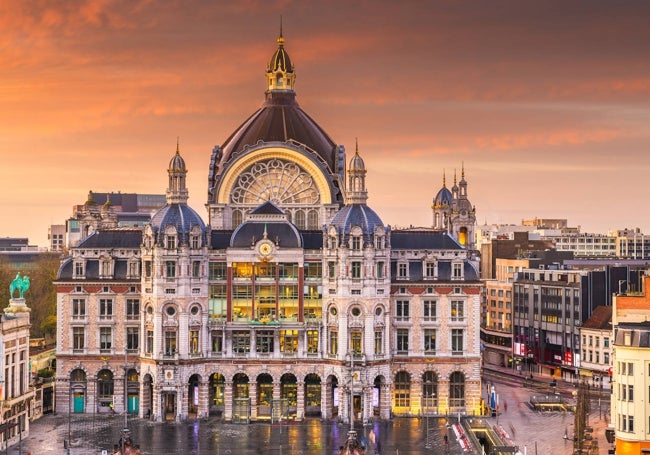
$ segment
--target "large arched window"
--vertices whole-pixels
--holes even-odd
[[[449,402],[450,408],[459,408],[465,406],[465,375],[461,372],[457,371],[452,373],[450,377],[449,390]]]
[[[279,206],[289,204],[317,204],[320,200],[320,196],[312,177],[295,163],[274,158],[269,160],[255,163],[246,171],[240,174],[231,193],[231,202],[241,204],[251,204],[258,205],[269,200]]]
[[[432,371],[428,371],[423,375],[422,388],[422,406],[424,411],[433,411],[438,405],[438,379],[436,374]]]
[[[395,407],[399,407],[406,408],[410,407],[410,376],[408,372],[404,371],[401,371],[396,374],[395,378],[394,389],[394,403]]]

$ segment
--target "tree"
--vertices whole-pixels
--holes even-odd
[[[40,257],[35,266],[30,272],[30,288],[25,296],[27,301],[27,305],[31,308],[31,325],[30,336],[38,338],[46,338],[47,343],[52,342],[56,334],[56,289],[53,283],[56,279],[60,263],[59,256],[48,254]],[[51,327],[54,322],[54,328]]]

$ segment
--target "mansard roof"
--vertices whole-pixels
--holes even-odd
[[[391,233],[391,249],[427,249],[431,250],[435,249],[442,250],[453,250],[457,249],[461,250],[464,248],[450,235],[444,231],[427,230],[424,229],[420,230],[393,230]]]
[[[100,230],[95,232],[81,242],[75,249],[92,248],[128,248],[139,249],[142,243],[142,230],[135,228],[116,228],[118,229]]]

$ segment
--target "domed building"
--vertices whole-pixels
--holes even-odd
[[[463,247],[473,250],[476,245],[475,233],[476,219],[475,209],[468,200],[467,191],[467,182],[465,178],[464,164],[461,173],[461,178],[460,182],[456,183],[456,175],[454,172],[454,182],[451,192],[446,186],[446,179],[443,173],[443,185],[434,198],[432,206],[433,214],[433,229],[448,231]]]
[[[469,224],[460,223],[462,212],[469,211],[464,178],[449,192],[444,184],[433,205],[446,213],[433,228],[393,230],[368,203],[367,168],[357,143],[352,157],[297,105],[295,89],[296,74],[281,33],[265,74],[265,102],[220,145],[213,148],[208,173],[207,223],[187,204],[186,169],[178,144],[168,167],[167,205],[156,212],[144,229],[100,226],[71,251],[62,263],[57,279],[57,411],[82,413],[125,412],[159,421],[207,418],[235,422],[301,420],[315,417],[353,423],[403,416],[476,414],[480,406],[479,302],[483,290],[478,273],[478,259],[459,234],[466,225],[464,239],[471,238]]]

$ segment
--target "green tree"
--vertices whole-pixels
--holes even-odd
[[[30,287],[25,296],[27,305],[31,308],[31,325],[30,336],[38,338],[46,338],[47,343],[53,342],[56,334],[56,289],[53,282],[56,278],[58,270],[60,264],[59,255],[47,254],[41,256],[32,270],[30,270]],[[51,326],[54,320],[54,327]]]

